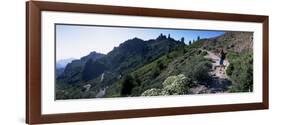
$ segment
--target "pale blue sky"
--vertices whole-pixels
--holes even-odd
[[[56,27],[56,54],[57,60],[65,59],[70,58],[74,58],[78,59],[88,54],[93,51],[101,53],[106,54],[110,51],[115,47],[119,46],[119,44],[127,40],[132,38],[137,37],[144,40],[154,39],[158,37],[161,33],[167,36],[169,33],[171,37],[179,41],[181,37],[185,37],[185,43],[188,44],[189,40],[197,39],[197,36],[200,36],[200,38],[209,38],[221,35],[225,32],[219,31],[215,31],[193,30],[186,30],[162,29],[140,28],[115,27],[93,26],[67,25],[58,24]]]

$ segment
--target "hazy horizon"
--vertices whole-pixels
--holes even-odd
[[[91,52],[95,51],[99,53],[106,54],[112,50],[115,47],[129,39],[136,37],[144,40],[155,39],[161,34],[168,36],[169,33],[172,39],[173,37],[176,40],[180,40],[183,36],[187,45],[190,40],[196,40],[199,35],[201,39],[206,38],[210,38],[215,37],[221,35],[225,33],[224,31],[219,31],[197,30],[175,29],[167,29],[145,28],[118,27],[93,26],[69,25],[58,24],[60,25],[56,25],[56,62],[60,60],[72,58],[76,59],[80,59],[82,57],[87,55]]]

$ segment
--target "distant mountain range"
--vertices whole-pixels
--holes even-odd
[[[216,52],[219,46],[235,53],[240,53],[251,50],[252,42],[252,33],[245,33],[228,32],[216,38],[199,39],[190,45],[184,44],[184,39],[178,40],[173,39],[172,37],[161,34],[156,39],[144,40],[137,38],[133,38],[125,41],[118,46],[113,48],[108,54],[102,54],[94,51],[80,59],[65,60],[57,63],[57,67],[64,67],[63,71],[57,75],[56,82],[56,99],[92,98],[101,97],[139,96],[146,90],[153,88],[163,88],[162,84],[168,77],[182,73],[192,81],[197,84],[201,82],[206,83],[202,76],[207,75],[209,60],[204,58],[204,54],[200,50],[206,50]]]
[[[76,59],[72,58],[69,58],[67,59],[63,59],[56,62],[56,69],[55,67],[56,73],[56,77],[60,76],[64,71],[65,68],[67,64],[71,62],[71,61]]]
[[[70,58],[66,59],[62,59],[57,61],[56,63],[56,67],[57,69],[64,68],[65,68],[67,64],[76,59],[74,58]]]

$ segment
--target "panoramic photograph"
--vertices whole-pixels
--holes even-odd
[[[55,42],[56,48],[55,58],[56,62],[55,67],[55,100],[79,99],[96,98],[135,97],[165,96],[180,95],[211,94],[253,92],[253,32],[227,31],[184,29],[153,28],[135,27],[108,26],[86,25],[61,24],[55,24]]]

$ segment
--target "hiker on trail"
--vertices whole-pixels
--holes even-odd
[[[223,49],[223,47],[220,51],[220,59],[219,63],[220,67],[220,71],[221,71],[223,67],[224,70],[224,63],[223,65],[225,58],[226,54]]]

